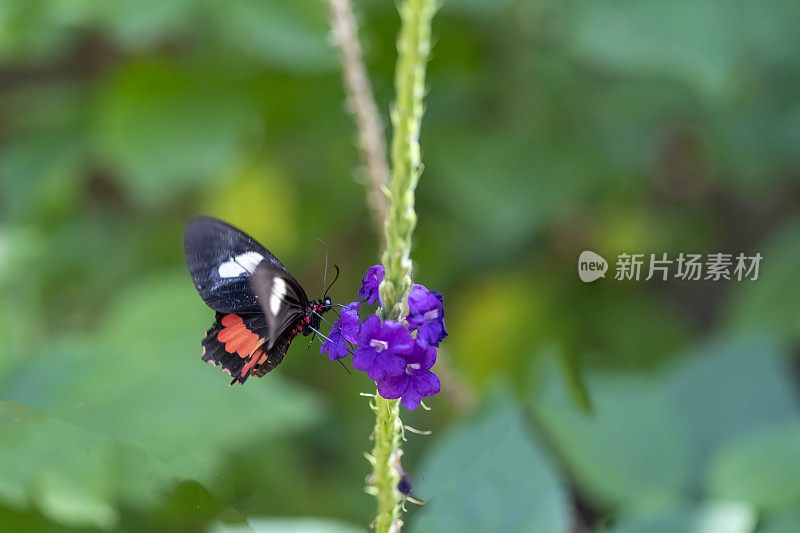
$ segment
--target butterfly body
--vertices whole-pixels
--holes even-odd
[[[309,301],[304,290],[275,256],[254,239],[240,230],[212,217],[197,217],[187,224],[184,234],[184,247],[188,268],[195,286],[205,303],[215,311],[215,320],[202,342],[203,360],[217,366],[233,377],[232,383],[243,383],[251,375],[261,377],[276,367],[283,359],[294,337],[299,334],[308,335],[319,328],[322,314],[333,307],[328,297]]]

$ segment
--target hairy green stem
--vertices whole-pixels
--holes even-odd
[[[384,282],[379,286],[383,304],[382,313],[383,318],[398,320],[402,317],[405,297],[410,289],[412,264],[409,256],[417,218],[414,209],[414,194],[422,169],[419,144],[420,125],[423,112],[423,97],[425,89],[425,71],[430,49],[430,31],[435,5],[434,0],[406,0],[400,5],[401,27],[398,43],[398,57],[395,75],[396,101],[391,116],[394,131],[391,148],[392,173],[387,193],[389,208],[384,226],[386,245],[382,260],[386,270]]]
[[[399,414],[399,400],[384,399],[376,392],[372,406],[376,419],[373,433],[374,437],[374,446],[372,451],[371,460],[373,468],[372,481],[373,479],[372,492],[377,500],[378,510],[374,523],[375,531],[382,533],[400,531],[400,504],[402,496],[397,489],[400,476],[396,466],[399,458],[402,424]]]
[[[395,75],[396,101],[391,116],[394,131],[391,148],[391,177],[387,190],[388,210],[384,226],[386,247],[382,259],[385,270],[385,277],[380,289],[382,304],[380,314],[383,319],[401,320],[405,313],[405,301],[411,286],[412,263],[410,259],[413,232],[417,220],[414,208],[414,194],[422,169],[420,157],[419,137],[425,87],[425,72],[430,50],[431,21],[435,10],[435,2],[431,0],[405,0],[400,5],[401,27],[398,42],[398,56]],[[384,399],[376,392],[374,406],[376,417],[374,432],[374,446],[371,456],[373,467],[373,486],[378,505],[377,515],[374,523],[376,532],[382,533],[400,530],[401,495],[397,489],[399,478],[397,467],[400,451],[400,435],[403,427],[399,415],[399,400]]]

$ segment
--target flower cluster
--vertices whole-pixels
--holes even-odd
[[[403,405],[410,410],[415,409],[424,397],[433,396],[440,391],[440,380],[431,370],[436,360],[438,346],[447,335],[443,312],[443,296],[418,284],[413,285],[408,297],[409,314],[402,323],[391,320],[382,320],[376,315],[371,315],[361,323],[357,312],[362,304],[380,303],[379,288],[385,274],[384,268],[378,264],[367,270],[358,294],[364,300],[350,303],[342,308],[339,319],[333,324],[327,338],[320,349],[320,353],[327,353],[331,361],[343,358],[350,353],[351,344],[356,346],[353,353],[353,367],[366,373],[371,380],[375,381],[380,395],[388,399],[400,398]]]

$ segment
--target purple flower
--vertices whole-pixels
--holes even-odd
[[[434,291],[430,291],[422,285],[414,284],[408,296],[409,313],[406,319],[411,329],[418,329],[418,337],[431,345],[436,346],[447,336],[443,313],[443,298],[441,294]]]
[[[390,399],[400,398],[406,409],[413,410],[419,405],[423,397],[433,396],[440,391],[440,383],[438,377],[429,369],[434,365],[436,358],[436,348],[428,345],[418,339],[407,356],[404,372],[398,375],[387,377],[377,381],[378,392],[385,398]]]
[[[367,304],[373,304],[377,301],[382,306],[379,293],[379,287],[385,276],[385,268],[381,265],[374,265],[368,269],[362,281],[362,285],[358,293],[359,297],[365,299]]]
[[[341,326],[337,321],[331,328],[328,334],[328,338],[323,342],[318,353],[323,354],[327,352],[330,360],[333,361],[340,359],[346,356],[350,353],[350,346],[343,336]]]
[[[353,356],[353,367],[366,373],[373,381],[402,374],[406,366],[406,361],[403,356],[409,353],[414,343],[414,339],[403,325],[391,320],[382,321],[375,315],[371,315],[363,322],[358,335],[358,344]]]
[[[342,336],[348,341],[354,344],[356,343],[360,326],[358,310],[362,302],[356,301],[349,304],[342,308],[340,316],[336,323],[341,324],[341,328]]]
[[[358,308],[362,302],[352,302],[343,308],[339,319],[332,325],[328,334],[328,339],[325,340],[320,348],[320,353],[323,354],[327,352],[330,360],[333,361],[344,357],[350,353],[350,346],[347,342],[356,343],[360,326],[358,314]]]

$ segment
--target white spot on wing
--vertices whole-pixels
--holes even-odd
[[[257,266],[264,258],[259,252],[250,251],[239,255],[222,263],[217,270],[221,278],[229,278],[238,277],[243,274],[247,273],[252,274],[255,270]]]
[[[274,277],[272,281],[272,289],[269,303],[270,305],[270,310],[273,315],[277,315],[282,301],[286,294],[287,288],[285,280],[279,277]]]

